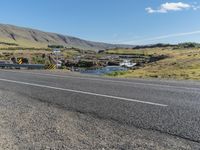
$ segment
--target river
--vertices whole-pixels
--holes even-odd
[[[86,74],[98,75],[102,75],[110,73],[117,71],[125,71],[128,69],[123,67],[117,66],[107,66],[99,69],[85,70],[80,72]]]

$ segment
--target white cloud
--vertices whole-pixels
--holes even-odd
[[[145,10],[149,13],[166,13],[170,11],[179,11],[188,9],[192,9],[195,10],[199,9],[199,6],[197,6],[181,2],[173,3],[172,1],[171,3],[167,2],[163,4],[161,4],[161,5],[158,9],[154,9],[150,7],[147,7]]]

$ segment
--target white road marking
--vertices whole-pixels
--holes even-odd
[[[76,93],[88,95],[97,96],[102,97],[115,99],[127,101],[139,103],[152,105],[164,107],[167,107],[168,105],[157,103],[145,101],[133,99],[121,97],[114,96],[101,94],[89,92],[77,90],[69,89],[62,88],[50,86],[37,84],[33,83],[24,82],[12,80],[4,79],[0,78],[0,81],[19,84],[25,85],[38,87],[42,88],[46,88],[51,89],[64,91]]]
[[[79,77],[75,76],[65,75],[66,76],[52,74],[44,73],[40,73],[28,72],[24,72],[9,70],[10,71],[6,70],[2,70],[8,72],[9,72],[29,74],[36,75],[47,76],[54,77],[69,78],[84,80],[99,81],[106,82],[119,83],[123,83],[131,85],[142,85],[151,86],[155,86],[163,88],[163,87],[166,88],[175,88],[179,89],[188,90],[200,91],[200,88],[184,87],[176,86],[159,84],[149,83],[133,82],[123,81],[111,80],[107,79],[93,78]]]

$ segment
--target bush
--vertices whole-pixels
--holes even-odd
[[[48,48],[64,48],[64,46],[62,45],[48,45]]]
[[[36,56],[32,58],[32,62],[35,64],[45,64],[45,59],[39,56]]]

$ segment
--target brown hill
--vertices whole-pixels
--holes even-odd
[[[95,50],[112,48],[121,47],[131,47],[133,46],[125,45],[117,45],[104,43],[87,41],[88,40],[83,40],[75,37],[67,36],[59,34],[47,32],[44,32],[39,30],[21,27],[19,27],[11,25],[0,24],[0,47],[17,47],[15,46],[22,47],[28,47],[43,48],[47,48],[48,45],[61,45],[65,47],[73,47],[82,49]]]

